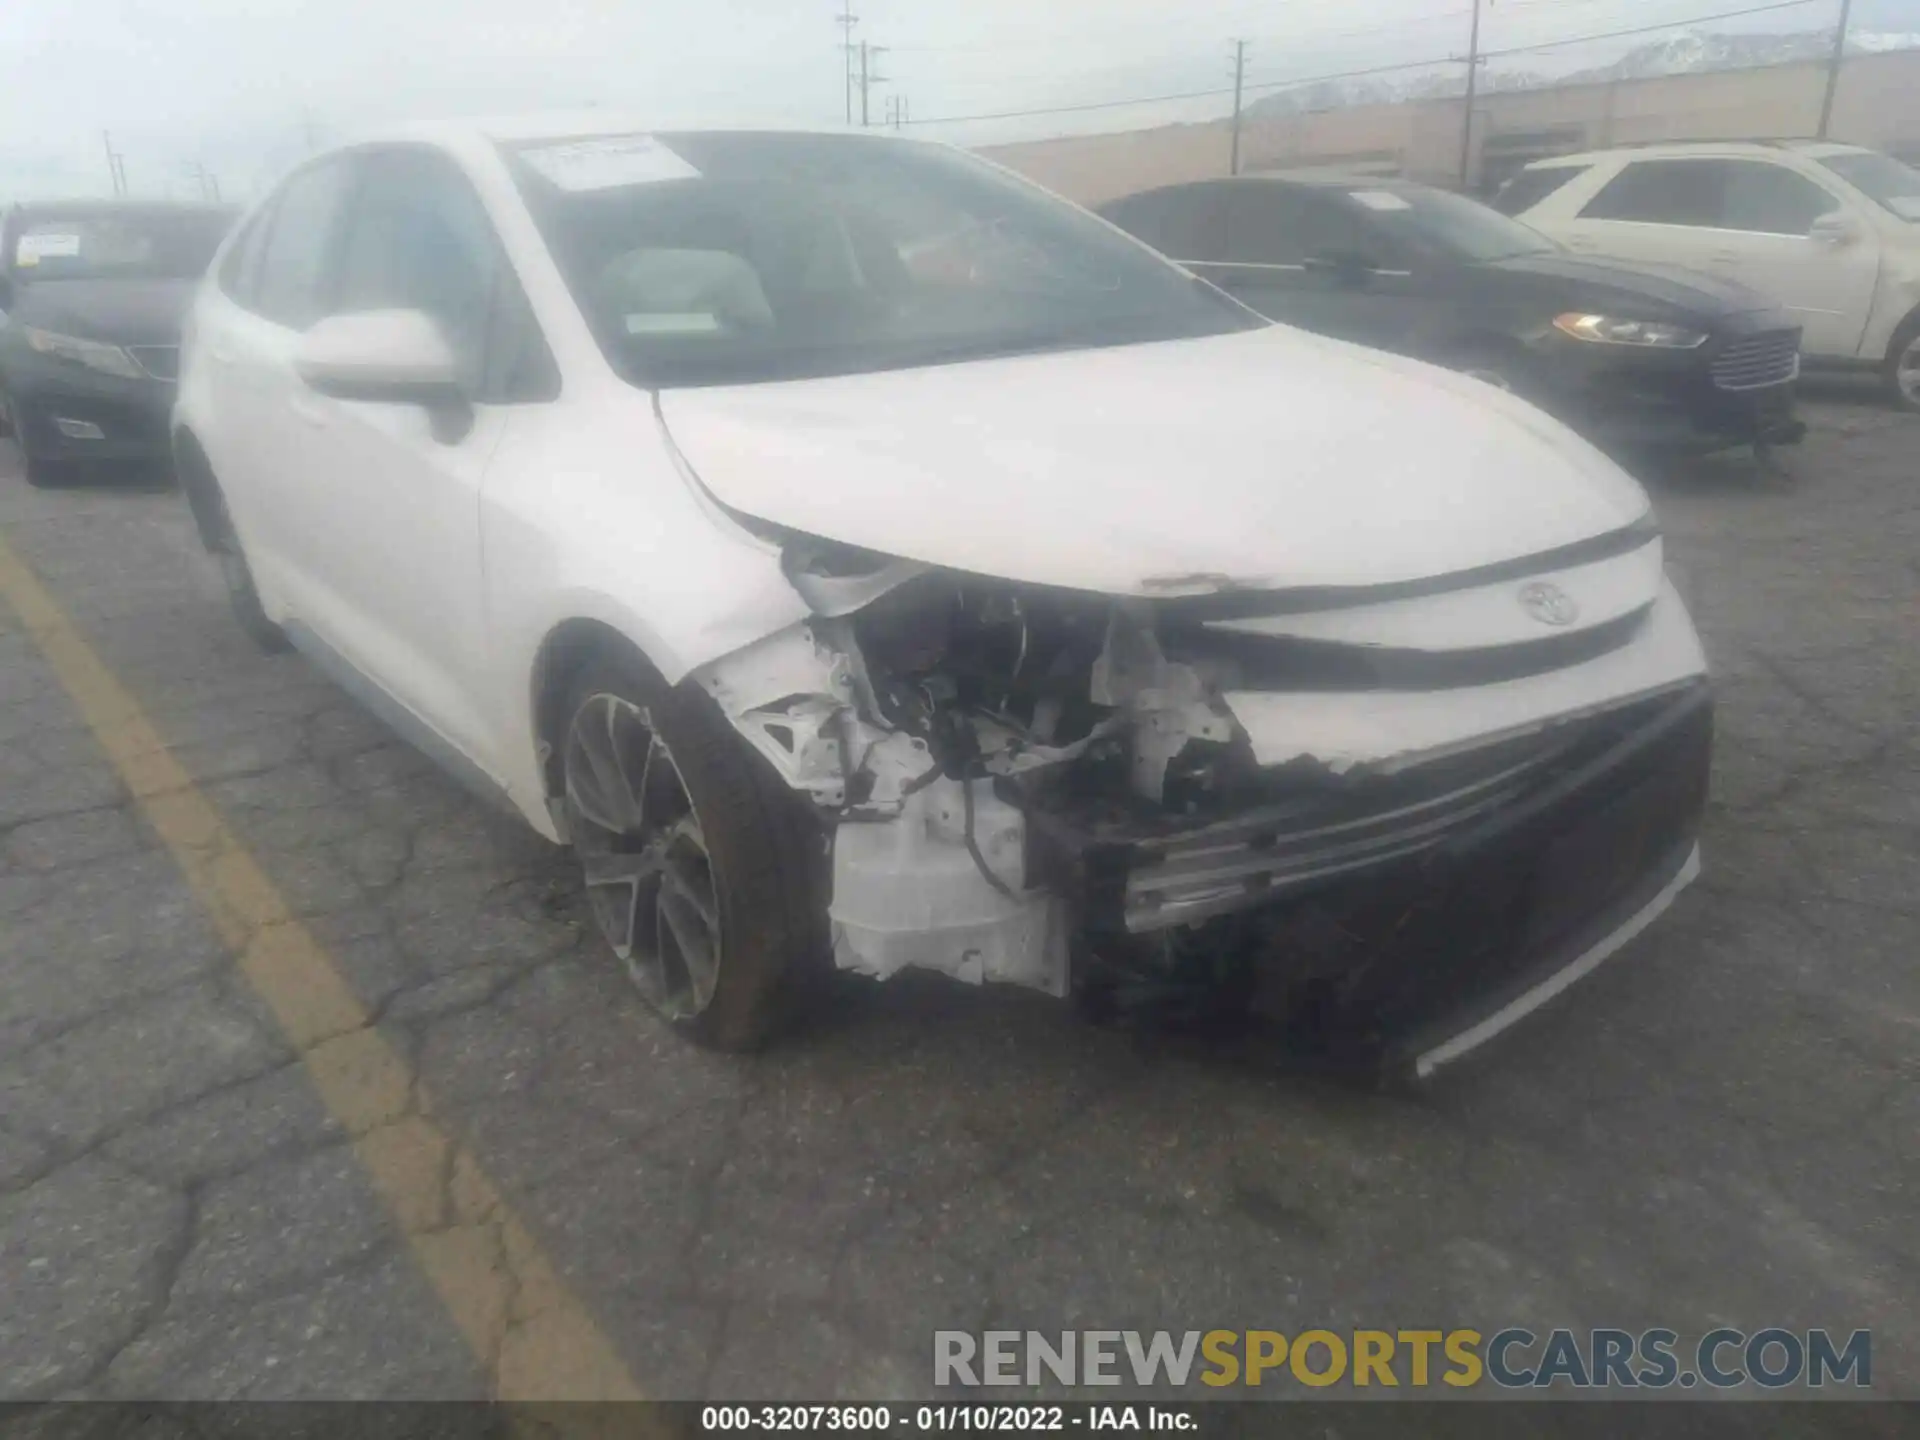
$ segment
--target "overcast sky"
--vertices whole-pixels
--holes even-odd
[[[845,100],[836,0],[21,0],[0,0],[0,198],[107,190],[101,131],[110,131],[136,193],[186,193],[189,162],[214,169],[228,194],[243,193],[304,151],[309,135],[324,140],[393,118],[597,105],[658,115],[663,125],[719,121],[841,122]],[[1470,0],[850,0],[860,19],[853,36],[889,48],[875,66],[890,81],[873,89],[874,120],[898,91],[917,120],[1206,90],[1230,83],[1230,40],[1247,38],[1250,85],[1465,53]],[[1734,10],[1762,0],[1488,0],[1482,47],[1496,49]],[[1212,100],[927,127],[922,131],[968,144],[1225,114],[1227,100]],[[1831,26],[1840,0],[1806,3],[1704,27],[1732,33]],[[1606,62],[1637,41],[1622,40],[1542,52],[1500,63],[1550,72]],[[1855,0],[1855,28],[1920,32],[1920,0]]]

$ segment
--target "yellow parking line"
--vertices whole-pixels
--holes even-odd
[[[497,1397],[507,1401],[637,1399],[642,1395],[614,1350],[470,1153],[435,1122],[431,1105],[409,1063],[374,1026],[340,971],[166,746],[137,703],[86,642],[55,600],[0,534],[0,592],[48,662],[249,980],[301,1057],[324,1103],[352,1138],[358,1156],[463,1337],[488,1370]]]

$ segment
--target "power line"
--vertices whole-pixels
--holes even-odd
[[[1812,4],[1825,3],[1825,0],[1775,0],[1777,2],[1644,26],[1586,35],[1486,52],[1486,58],[1491,59],[1610,39],[1625,38],[1722,20],[1803,7]]]
[[[908,122],[914,124],[933,124],[1006,119],[1081,112],[1231,95],[1232,87],[1226,86],[1178,93],[1004,112],[959,116],[918,118]],[[1416,69],[1425,69],[1458,62],[1457,57],[1441,56],[1428,59],[1283,80],[1244,84],[1244,91],[1276,90],[1338,80],[1361,78]]]
[[[1233,87],[1225,86],[1157,95],[954,116],[915,117],[904,123],[916,125],[952,124],[1094,112],[1104,110],[1233,95]],[[1572,37],[1530,45],[1479,52],[1483,61],[1542,50],[1681,28],[1691,25],[1803,7],[1823,0],[1775,0],[1769,3],[1640,27]],[[1278,90],[1461,63],[1458,55],[1444,55],[1418,60],[1287,79],[1243,84],[1243,92]]]

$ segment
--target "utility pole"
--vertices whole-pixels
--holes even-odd
[[[221,199],[217,179],[201,162],[189,162],[184,168],[195,181],[201,198],[217,202]]]
[[[1832,110],[1844,61],[1845,46],[1850,24],[1851,0],[1842,0],[1830,59],[1817,134],[1817,138],[1824,139],[1828,137]]]
[[[102,139],[109,168],[112,193],[115,197],[123,197],[127,192],[127,184],[124,166],[124,159],[113,147],[109,131],[101,131]]]
[[[1462,191],[1467,188],[1471,169],[1473,116],[1477,93],[1481,12],[1482,0],[1474,0],[1472,14],[1464,109],[1462,125],[1459,180]]]
[[[853,119],[853,53],[855,48],[851,39],[854,27],[858,22],[858,18],[848,7],[835,17],[836,21],[843,29],[843,72],[845,95],[845,117],[847,125],[851,126]]]
[[[905,94],[896,92],[888,97],[887,106],[887,120],[893,129],[900,130],[908,120],[908,102]]]
[[[870,93],[874,85],[887,83],[885,77],[872,72],[871,62],[886,51],[888,47],[872,45],[863,40],[859,45],[860,65],[860,123],[862,127],[870,126]]]
[[[1240,160],[1244,66],[1247,43],[1245,39],[1235,39],[1234,44],[1234,91],[1231,138],[1230,175],[1238,175],[1240,168]]]

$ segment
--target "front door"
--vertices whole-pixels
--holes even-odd
[[[537,342],[519,287],[483,205],[459,167],[436,151],[405,147],[366,154],[357,161],[363,172],[343,224],[329,314],[403,308],[424,312],[437,322],[460,361],[471,411],[450,421],[417,405],[340,400],[307,389],[296,401],[305,503],[293,547],[315,590],[312,623],[328,646],[489,773],[489,723],[481,698],[489,651],[483,604],[480,503],[488,463],[528,390],[527,345]]]
[[[1380,241],[1341,194],[1313,187],[1252,180],[1234,186],[1226,204],[1224,262],[1206,273],[1253,308],[1277,320],[1337,338],[1391,350],[1406,351],[1413,343],[1416,321],[1409,308],[1413,274],[1399,254],[1382,254]]]

